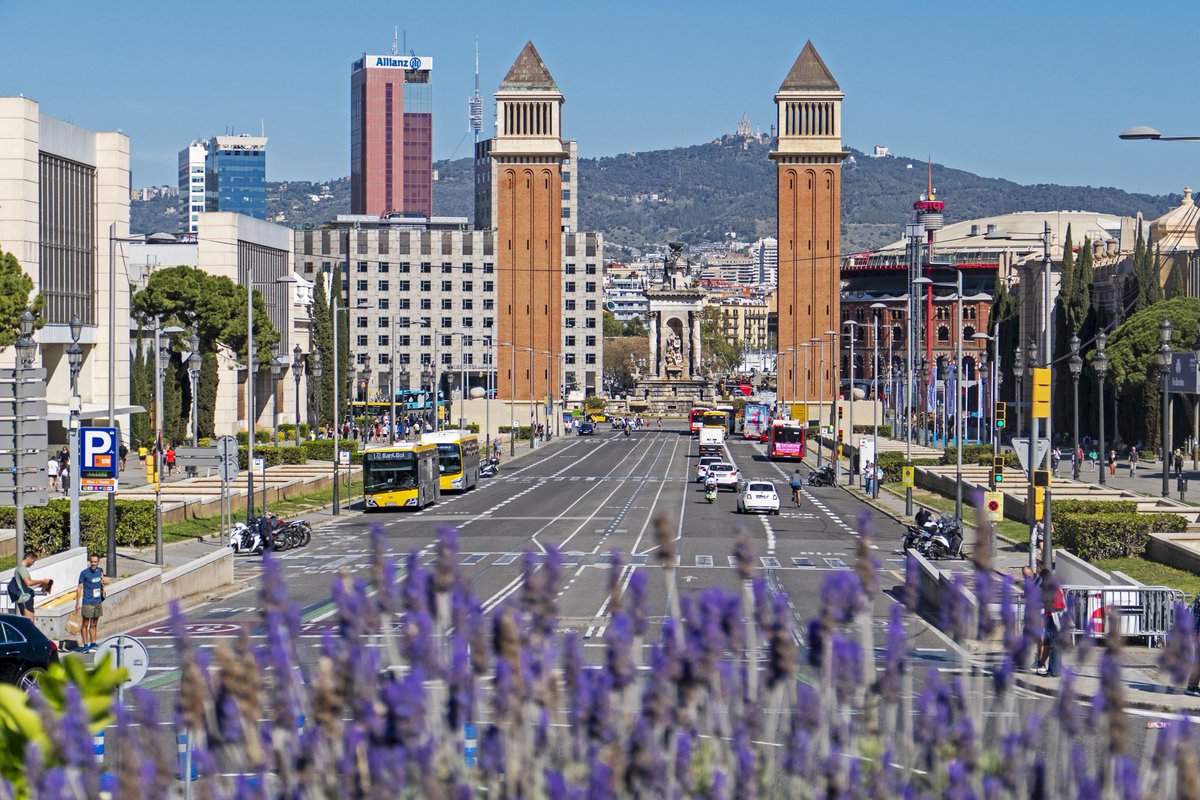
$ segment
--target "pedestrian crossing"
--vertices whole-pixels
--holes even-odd
[[[853,555],[838,551],[797,551],[793,554],[759,557],[761,568],[772,569],[848,570],[853,568]],[[524,567],[524,553],[491,551],[460,553],[459,565],[476,567],[511,566]],[[691,557],[691,564],[685,556],[677,560],[676,568],[737,568],[736,558],[730,554],[723,559],[710,554],[698,554]],[[567,567],[594,566],[606,567],[612,564],[612,553],[588,553],[574,551],[561,554],[563,563]],[[626,561],[633,566],[650,566],[649,556],[643,554],[633,556]],[[326,570],[335,569],[355,560],[357,556],[351,556],[345,563],[331,562],[321,567]],[[431,554],[425,561],[426,565],[432,565],[436,558]],[[540,563],[544,558],[544,554],[535,554],[535,559]]]

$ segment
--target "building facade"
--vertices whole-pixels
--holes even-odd
[[[475,211],[474,226],[479,229],[495,228],[494,222],[497,216],[495,187],[497,183],[498,164],[490,155],[494,139],[488,139],[477,143],[475,150]],[[561,178],[562,185],[561,194],[562,199],[561,216],[562,229],[566,232],[583,230],[579,219],[578,204],[578,142],[574,140],[563,140],[568,156],[562,161]]]
[[[356,215],[383,216],[396,213],[430,217],[433,211],[432,196],[433,169],[432,59],[424,56],[393,55],[364,55],[353,63],[351,74],[351,212]]]
[[[34,334],[39,347],[34,363],[48,370],[48,420],[65,425],[69,415],[70,381],[66,348],[71,342],[68,324],[76,314],[82,322],[83,359],[78,384],[84,423],[107,418],[109,384],[113,387],[117,422],[127,431],[129,409],[129,293],[125,270],[125,245],[119,240],[129,235],[129,139],[124,133],[92,131],[42,113],[37,101],[22,97],[4,97],[0,99],[0,239],[0,248],[13,254],[34,283],[32,297],[41,294],[45,302],[41,315],[45,325]],[[0,363],[12,367],[15,349],[7,347],[0,355]],[[51,441],[65,441],[65,430],[52,424]],[[111,312],[117,321],[114,337],[107,334]],[[116,371],[109,372],[110,347]],[[110,276],[116,290],[110,293]]]
[[[360,374],[368,366],[369,397],[386,398],[391,384],[391,364],[397,367],[396,389],[417,389],[430,383],[421,373],[437,365],[442,389],[462,388],[464,376],[467,388],[497,389],[496,366],[503,350],[498,325],[499,270],[496,231],[470,229],[463,218],[419,219],[399,217],[384,219],[348,216],[320,230],[295,230],[293,243],[297,273],[308,280],[331,279],[336,269],[342,273],[341,307],[352,310],[338,321],[349,319],[351,358]],[[562,391],[600,392],[603,356],[602,317],[603,235],[595,233],[562,233],[559,246],[563,261],[559,269],[562,306],[556,351],[561,360]],[[535,355],[535,371],[545,371],[545,355]],[[529,353],[523,353],[526,367],[520,376],[527,380]]]
[[[207,156],[207,142],[203,140],[195,140],[178,154],[178,208],[181,230],[185,233],[195,233],[198,225],[199,215],[205,211],[205,164]]]
[[[743,350],[759,351],[766,348],[768,341],[768,303],[764,298],[724,298],[717,304],[722,316],[722,333],[727,340]]]
[[[262,220],[266,219],[266,155],[267,137],[239,136],[216,136],[208,141],[205,163],[205,211],[234,213]]]
[[[814,339],[828,339],[826,332],[840,326],[840,250],[841,162],[846,156],[841,144],[841,104],[844,94],[810,41],[807,43],[776,94],[779,136],[776,150],[770,154],[777,167],[778,193],[778,307],[779,399],[784,402],[834,396],[835,365],[826,360],[824,371],[810,369],[803,375],[784,374],[794,361],[791,355]]]

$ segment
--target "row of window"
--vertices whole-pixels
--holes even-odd
[[[439,358],[441,365],[448,367],[456,364],[454,353],[442,352]],[[376,363],[385,367],[390,364],[390,352],[381,352],[376,355]],[[412,364],[411,353],[397,353],[397,362],[403,367]],[[358,352],[355,356],[355,363],[361,366],[369,363],[370,355],[365,352]],[[419,364],[424,365],[430,365],[433,361],[431,353],[425,352],[420,354]],[[574,353],[564,353],[564,364],[569,365],[576,365],[578,361]],[[462,353],[462,362],[468,366],[473,366],[475,362],[473,353]],[[589,353],[584,356],[584,364],[594,366],[597,362],[595,354]],[[480,364],[487,366],[493,363],[491,353],[483,353]]]
[[[412,346],[413,337],[408,334],[400,334],[395,337],[396,347],[405,348]],[[453,347],[455,336],[451,334],[439,334],[440,347]],[[376,339],[376,346],[388,349],[391,345],[391,337],[386,334],[379,334]],[[423,334],[416,337],[420,347],[430,347],[433,343],[433,334]],[[370,347],[370,336],[366,334],[358,334],[356,338],[357,347]],[[461,347],[470,348],[475,345],[474,336],[466,335],[461,337]],[[572,335],[564,337],[564,346],[569,347],[576,347],[577,337]],[[589,335],[584,337],[586,346],[593,347],[597,345],[597,336]],[[482,339],[483,346],[491,348],[493,338],[485,335]]]
[[[380,274],[387,274],[391,272],[392,264],[388,262],[376,262],[376,271]],[[356,264],[356,272],[360,274],[368,273],[370,269],[370,262],[359,260]],[[434,265],[430,262],[420,262],[419,267],[420,274],[432,274]],[[440,273],[445,274],[452,274],[455,266],[450,262],[444,262],[439,265]],[[399,273],[406,274],[411,273],[411,262],[399,262],[396,266]],[[460,265],[462,274],[472,274],[475,266],[471,263],[464,263]],[[321,262],[322,272],[328,274],[332,272],[334,262],[328,261]],[[568,275],[573,275],[577,273],[576,264],[565,264],[564,273]],[[585,269],[585,275],[597,275],[597,266],[593,264],[586,264]],[[484,263],[481,270],[485,274],[493,274],[495,270],[493,263]],[[304,262],[305,273],[312,274],[314,270],[314,262]],[[595,291],[595,283],[589,282],[587,291]]]
[[[381,316],[376,319],[376,327],[382,329],[388,329],[392,323],[393,318],[389,316]],[[365,329],[370,327],[370,319],[365,316],[358,316],[356,320],[356,328]],[[440,328],[454,328],[454,318],[443,315],[440,319]],[[589,329],[597,329],[597,318],[589,317],[584,319],[582,327]],[[397,317],[394,322],[398,327],[405,328],[412,325],[409,317]],[[466,328],[474,328],[474,317],[461,317],[458,324]],[[573,317],[568,317],[563,320],[564,328],[577,328],[577,319]],[[491,329],[494,325],[494,317],[483,317],[482,327]],[[595,346],[595,337],[588,336],[587,346]],[[406,298],[400,301],[403,309],[408,309],[408,302]],[[426,304],[429,299],[423,299],[421,309],[430,310]],[[491,310],[491,299],[484,301],[487,310]],[[380,301],[379,308],[386,308],[383,301]],[[448,306],[443,304],[443,310],[453,310]],[[567,337],[573,343],[573,337]]]
[[[375,288],[379,292],[386,293],[390,291],[390,280],[378,280]],[[400,292],[411,292],[411,282],[407,280],[399,280],[396,288]],[[356,282],[356,291],[365,292],[369,291],[369,280],[361,279]],[[432,292],[432,281],[422,280],[418,285],[420,292]],[[473,281],[461,281],[461,292],[470,293],[474,291]],[[445,280],[440,283],[440,291],[445,292],[453,292],[453,281]],[[494,280],[483,281],[482,288],[483,292],[490,293],[495,291]]]

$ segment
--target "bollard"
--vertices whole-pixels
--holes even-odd
[[[466,723],[464,726],[464,748],[463,750],[465,766],[470,767],[476,766],[477,760],[477,731],[476,726],[472,723]]]
[[[198,778],[197,768],[188,744],[189,736],[187,731],[177,732],[178,762],[178,773],[179,778],[189,784]]]
[[[93,751],[97,764],[103,764],[105,753],[105,732],[101,730],[93,736]]]

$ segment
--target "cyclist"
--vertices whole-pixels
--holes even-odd
[[[792,497],[794,505],[798,509],[801,505],[801,490],[803,483],[800,470],[797,466],[791,477],[790,485],[792,490]]]

